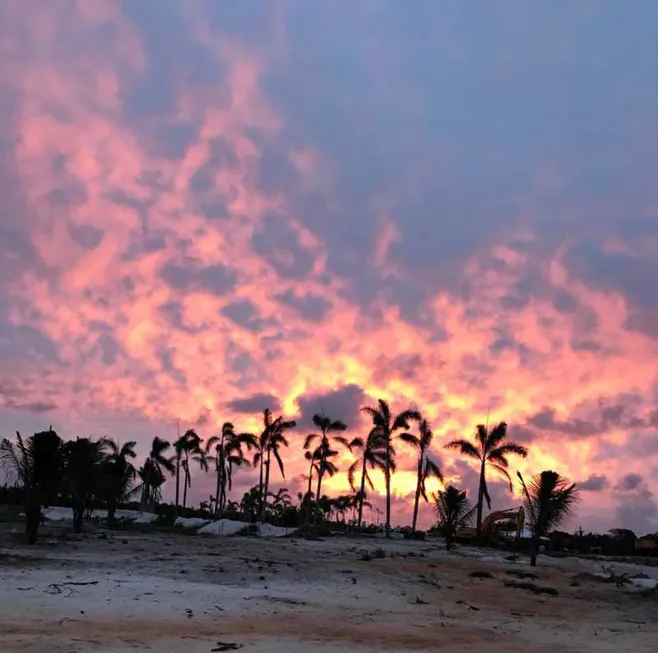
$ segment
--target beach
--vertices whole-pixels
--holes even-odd
[[[197,653],[224,650],[265,651],[444,651],[448,652],[524,650],[528,653],[632,650],[637,652],[654,650],[658,635],[658,596],[631,584],[619,586],[596,579],[599,563],[573,558],[558,560],[542,556],[538,568],[530,569],[526,558],[508,560],[498,552],[465,548],[449,554],[439,542],[336,537],[315,541],[295,538],[207,537],[174,533],[100,530],[78,537],[47,537],[33,547],[5,542],[0,555],[0,650],[7,653],[53,653],[155,651],[162,653]],[[520,581],[544,588],[547,594],[509,585]]]

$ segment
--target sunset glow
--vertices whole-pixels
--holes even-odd
[[[209,438],[228,420],[240,431],[258,431],[264,407],[299,421],[285,456],[286,480],[272,479],[296,495],[306,469],[301,443],[320,410],[347,423],[349,436],[366,435],[368,423],[359,408],[385,398],[395,410],[417,407],[434,427],[434,452],[448,481],[474,493],[478,476],[471,463],[442,448],[451,438],[472,436],[476,423],[508,421],[509,438],[530,448],[527,460],[511,459],[512,470],[533,474],[549,468],[581,484],[582,500],[573,527],[658,532],[658,157],[658,93],[653,76],[658,58],[649,32],[658,15],[655,5],[640,3],[632,19],[620,3],[576,3],[547,11],[528,7],[503,15],[494,5],[470,9],[460,3],[418,3],[412,15],[404,3],[382,2],[128,2],[92,0],[29,3],[5,0],[0,5],[0,365],[0,422],[4,436],[41,430],[52,424],[64,439],[91,434],[138,440],[141,455],[154,435],[174,439],[177,421]],[[398,442],[398,472],[393,478],[395,523],[408,524],[415,483],[415,453]],[[497,509],[519,505],[501,481],[489,486]],[[214,480],[195,471],[192,494],[196,503],[212,492]],[[255,471],[238,473],[233,492],[237,498],[255,483]],[[330,494],[349,489],[343,472],[323,483]],[[430,525],[432,508],[421,507],[421,525]]]

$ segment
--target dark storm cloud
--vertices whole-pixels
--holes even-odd
[[[614,428],[621,428],[626,429],[646,427],[650,425],[646,416],[639,414],[638,397],[631,395],[618,397],[609,403],[602,400],[585,404],[577,408],[576,413],[567,419],[558,419],[556,409],[545,407],[540,411],[530,416],[527,420],[527,426],[538,431],[545,431],[561,433],[579,438],[585,438],[606,432]],[[580,413],[586,416],[581,418]]]
[[[257,393],[252,395],[232,400],[227,405],[228,408],[239,413],[261,413],[264,409],[269,408],[275,413],[281,410],[280,400],[274,395],[266,393]]]
[[[636,473],[629,473],[623,477],[615,486],[615,490],[627,491],[631,491],[636,489],[639,485],[643,483],[643,479],[641,475]]]
[[[235,272],[230,268],[222,264],[215,264],[204,267],[183,266],[175,263],[168,263],[160,269],[161,278],[174,290],[185,291],[192,289],[202,289],[219,296],[229,293],[235,287],[236,279]]]
[[[566,264],[571,273],[581,278],[593,288],[617,292],[622,294],[628,303],[630,312],[625,325],[627,329],[637,331],[658,339],[658,328],[655,323],[658,312],[658,292],[655,281],[658,275],[658,262],[653,254],[645,256],[603,252],[596,244],[585,242],[571,247],[565,259]],[[653,236],[658,236],[658,226],[656,226]]]
[[[392,2],[350,7],[351,21],[342,21],[341,40],[335,40],[332,26],[346,6],[320,11],[298,8],[284,10],[291,55],[287,71],[272,71],[266,80],[271,95],[289,118],[291,137],[311,137],[343,171],[337,192],[353,209],[324,221],[318,212],[299,212],[327,241],[331,270],[351,276],[355,287],[368,282],[364,275],[356,275],[364,240],[372,242],[377,217],[367,200],[387,187],[398,190],[394,213],[403,235],[392,249],[392,255],[412,277],[431,278],[447,287],[458,282],[463,261],[494,238],[528,205],[538,204],[554,215],[578,194],[606,185],[614,193],[627,191],[623,165],[633,167],[634,159],[623,147],[635,127],[623,118],[628,104],[610,100],[609,79],[586,53],[598,47],[597,31],[582,33],[581,24],[591,18],[586,8],[570,7],[566,13],[547,12],[541,18],[529,8],[505,19],[493,6],[473,14],[468,7],[452,5],[448,11],[430,2],[410,11]],[[626,35],[606,52],[606,69],[622,70],[648,71],[649,54],[643,40]],[[572,181],[549,193],[538,187],[530,172],[541,167],[547,159],[566,171]],[[658,108],[656,94],[647,94],[627,78],[616,78],[648,119]],[[524,307],[535,290],[533,282],[502,301],[509,310]],[[601,29],[616,27],[621,16],[610,4],[596,19]],[[542,220],[552,241],[568,228],[565,222]],[[577,34],[572,55],[557,56],[554,45]],[[522,62],[515,58],[514,74],[510,74],[510,52],[526,52]],[[640,183],[648,191],[651,173],[642,169]],[[360,21],[370,24],[370,39],[364,41]],[[570,82],[586,76],[588,88]],[[465,38],[466,26],[470,35],[481,34],[484,40]],[[568,311],[568,300],[563,296],[557,303]],[[312,91],[299,80],[314,79]],[[622,131],[610,139],[611,124]],[[643,159],[649,159],[649,147],[643,147]],[[595,136],[600,131],[609,135],[604,140]],[[357,116],[368,116],[366,126]]]
[[[321,295],[311,293],[297,294],[289,288],[288,290],[274,296],[280,302],[295,309],[304,319],[313,322],[321,322],[333,305]]]
[[[363,389],[355,384],[348,384],[337,389],[313,395],[300,396],[296,400],[300,413],[298,420],[298,425],[301,429],[306,430],[314,428],[312,422],[313,415],[323,413],[332,419],[343,421],[349,427],[355,428],[359,423],[361,418],[360,410],[366,401],[366,395]]]
[[[658,528],[658,508],[652,491],[642,476],[636,473],[629,473],[621,479],[614,487],[614,498],[617,504],[617,518],[620,526],[632,530],[639,535],[656,532]]]
[[[284,220],[275,216],[271,215],[266,218],[262,227],[253,234],[252,241],[253,249],[258,253],[284,278],[302,278],[310,272],[313,266],[313,254],[301,245],[297,231]]]
[[[67,228],[71,239],[83,248],[91,250],[95,249],[102,241],[104,234],[103,230],[97,228],[92,225],[77,225],[70,223]]]
[[[609,487],[609,481],[605,475],[600,475],[594,474],[589,476],[586,480],[577,483],[577,486],[580,490],[590,492],[599,492]]]
[[[256,333],[273,324],[273,320],[267,320],[260,317],[259,311],[256,305],[250,300],[245,298],[236,300],[228,304],[222,309],[222,313],[232,320],[232,321],[248,330]]]

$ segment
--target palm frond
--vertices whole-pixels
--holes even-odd
[[[404,442],[409,445],[415,448],[419,448],[421,443],[419,438],[414,434],[407,432],[405,432],[398,435],[397,437]]]
[[[408,429],[411,421],[420,421],[422,417],[419,411],[412,409],[407,410],[403,411],[396,416],[390,431],[394,431],[402,429]]]
[[[507,431],[507,426],[506,422],[502,421],[491,429],[487,435],[486,444],[486,449],[489,450],[496,448],[502,441],[506,439]]]
[[[356,474],[360,465],[359,461],[357,460],[352,463],[348,469],[347,476],[348,474],[348,480],[350,487],[354,492],[355,486]]]
[[[304,440],[303,447],[305,449],[309,449],[310,445],[318,439],[322,438],[319,434],[311,433],[306,436]]]
[[[490,465],[508,482],[510,491],[511,493],[513,490],[513,483],[511,478],[507,470],[504,466],[494,463]]]
[[[495,453],[498,457],[499,456],[505,457],[509,455],[517,455],[524,458],[528,456],[528,451],[525,446],[510,442],[506,442],[506,443],[502,445],[495,448],[491,453]]]
[[[458,450],[463,455],[480,461],[480,453],[476,447],[469,441],[464,439],[458,439],[450,442],[443,446],[445,449],[454,450]]]

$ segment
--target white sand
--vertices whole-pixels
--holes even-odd
[[[0,649],[1,653],[125,653],[142,650],[163,653],[208,653],[220,640],[244,644],[244,652],[274,652],[349,651],[368,653],[405,650],[456,653],[562,652],[579,653],[647,652],[655,650],[658,633],[656,598],[640,596],[638,588],[584,580],[574,585],[574,574],[580,571],[600,572],[600,562],[576,558],[556,559],[541,556],[537,583],[558,588],[559,597],[534,594],[505,586],[509,572],[531,572],[526,557],[513,562],[493,553],[467,548],[448,555],[436,541],[420,542],[333,538],[322,541],[256,539],[251,537],[201,538],[169,533],[142,533],[100,530],[83,541],[55,541],[34,547],[16,546],[0,550]],[[387,558],[363,561],[361,551],[383,547]],[[487,571],[492,578],[471,578],[472,570]],[[648,569],[656,575],[657,569],[633,567],[634,573]]]

